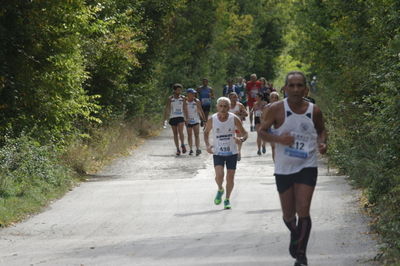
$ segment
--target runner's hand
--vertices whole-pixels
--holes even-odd
[[[238,137],[234,137],[235,141],[235,143],[239,145],[239,144],[243,143],[242,139]]]
[[[325,143],[318,143],[318,147],[320,154],[325,154],[327,151],[327,144]]]
[[[294,137],[292,136],[288,133],[283,133],[285,134],[280,135],[278,140],[277,142],[283,145],[289,146],[293,144],[294,142]]]
[[[213,145],[209,145],[208,147],[207,145],[207,152],[211,154],[213,154]]]

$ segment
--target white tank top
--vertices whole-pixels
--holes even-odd
[[[281,135],[285,133],[289,133],[295,137],[294,145],[290,146],[283,145],[279,143],[275,143],[275,174],[282,174],[284,175],[296,173],[307,167],[317,167],[317,134],[313,120],[313,103],[308,103],[307,111],[303,114],[297,114],[292,111],[289,106],[286,99],[284,99],[284,105],[285,119],[283,124],[278,128],[274,130],[274,134]]]
[[[260,105],[256,105],[256,103],[253,108],[254,108],[254,111],[255,117],[261,117],[263,110],[264,109],[266,105],[264,104]]]
[[[183,104],[184,100],[182,96],[179,96],[179,98],[172,97],[170,100],[171,101],[171,105],[170,118],[183,117],[184,117],[183,110]]]
[[[227,156],[234,155],[238,153],[237,145],[234,138],[235,136],[235,115],[231,113],[227,113],[229,114],[228,118],[225,122],[221,122],[218,118],[218,114],[217,113],[212,116],[213,143],[214,149],[214,155]]]
[[[200,123],[200,119],[197,108],[197,101],[195,98],[192,102],[187,101],[188,115],[188,122],[189,124],[193,124]]]
[[[237,114],[235,113],[240,111],[240,106],[237,102],[235,106],[233,109],[230,105],[229,113],[230,112],[234,114]]]

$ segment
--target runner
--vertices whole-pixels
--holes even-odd
[[[217,100],[217,113],[212,116],[207,122],[205,131],[204,132],[204,138],[208,153],[213,154],[214,166],[216,176],[215,178],[218,188],[217,194],[214,200],[214,204],[218,205],[221,203],[224,192],[223,184],[224,180],[224,165],[226,164],[227,171],[226,178],[226,197],[224,201],[224,209],[231,209],[230,200],[230,196],[234,186],[234,178],[237,162],[238,151],[236,145],[243,142],[247,139],[248,135],[245,129],[243,128],[242,123],[238,117],[229,112],[230,102],[229,98],[221,97]],[[241,138],[235,137],[234,134],[235,127],[239,130],[242,136]],[[209,134],[212,129],[213,135],[213,145],[210,145],[209,138]]]
[[[256,74],[252,74],[250,77],[250,81],[247,82],[246,87],[246,91],[248,100],[247,104],[249,108],[249,112],[252,109],[254,104],[256,100],[256,94],[260,92],[261,84],[257,79],[257,75]],[[253,120],[253,114],[254,113],[250,112],[250,131],[254,131]]]
[[[183,110],[183,106],[185,99],[185,97],[181,95],[181,91],[184,87],[180,84],[177,83],[173,85],[173,95],[168,97],[166,107],[164,113],[164,121],[169,117],[169,123],[172,129],[174,137],[174,142],[177,150],[175,155],[180,156],[181,152],[179,148],[179,140],[180,138],[181,143],[182,153],[186,153],[186,148],[184,144],[184,136],[183,129],[185,121],[185,118]],[[180,136],[178,140],[178,135]]]
[[[204,113],[206,120],[204,121],[207,121],[211,106],[211,102],[213,98],[214,100],[214,94],[213,89],[209,86],[208,85],[209,82],[207,78],[203,78],[202,81],[202,86],[200,86],[197,90],[198,95],[201,102],[201,106]],[[201,121],[201,126],[203,126],[203,121]]]
[[[272,103],[279,101],[279,95],[276,91],[272,91],[270,95],[270,103],[267,105],[262,114],[261,121],[263,121],[264,120],[269,108],[270,107]],[[273,161],[275,162],[275,143],[271,142],[270,143],[271,149]],[[272,125],[270,129],[270,133],[274,133],[274,126]]]
[[[223,96],[228,97],[231,92],[234,92],[239,93],[238,89],[236,87],[233,83],[233,80],[232,79],[228,79],[227,81],[227,85],[224,85],[223,90]]]
[[[270,83],[268,83],[266,79],[262,77],[259,80],[261,84],[260,92],[262,93],[263,100],[268,103],[270,102],[270,98],[269,100],[270,94],[273,90],[274,92],[274,90]]]
[[[193,142],[193,132],[195,136],[196,156],[201,154],[200,146],[199,129],[199,125],[200,121],[206,121],[204,114],[201,107],[201,102],[195,96],[197,92],[193,88],[189,88],[186,92],[187,92],[187,96],[186,100],[184,104],[184,110],[185,116],[189,119],[187,119],[186,123],[188,138],[188,143],[190,148],[189,155],[193,155],[193,148],[192,150]]]
[[[245,80],[241,77],[238,77],[237,79],[237,83],[235,85],[237,89],[238,94],[240,103],[242,103],[246,109],[247,105],[247,97],[245,92],[246,84]]]
[[[257,154],[260,156],[263,152],[265,154],[266,152],[265,141],[261,139],[260,135],[258,132],[258,130],[260,126],[261,120],[261,116],[264,110],[268,103],[264,100],[263,96],[264,96],[261,92],[256,95],[256,101],[251,111],[251,112],[255,113],[254,114],[255,127],[257,131],[257,141],[256,141],[258,149]],[[261,152],[261,145],[262,147],[262,153]]]
[[[327,151],[327,134],[325,128],[321,110],[315,105],[303,100],[307,84],[305,75],[302,72],[294,71],[287,74],[285,82],[285,91],[287,94],[287,98],[271,105],[259,130],[263,139],[267,141],[276,143],[275,166],[275,177],[282,208],[284,222],[292,234],[289,247],[290,254],[296,259],[295,266],[300,266],[307,265],[306,249],[311,229],[310,207],[313,194],[317,179],[317,148],[322,155]],[[273,124],[275,128],[275,135],[267,131]]]
[[[238,101],[238,97],[237,93],[233,92],[232,91],[229,95],[229,98],[231,102],[229,111],[239,117],[241,121],[245,121],[244,120],[246,116],[247,118],[248,114],[245,107],[239,102]],[[237,160],[240,161],[241,159],[241,151],[242,143],[239,143],[238,146],[238,153]],[[241,137],[240,132],[240,131],[236,129],[235,132],[237,137]]]

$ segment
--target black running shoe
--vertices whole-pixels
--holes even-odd
[[[302,254],[300,256],[299,253],[296,257],[296,261],[294,265],[295,266],[308,266],[308,262],[306,256]]]
[[[176,154],[178,157],[181,153],[182,152],[178,149],[177,148]]]
[[[193,155],[193,150],[190,150],[189,155]]]
[[[181,145],[182,151],[182,153],[186,153],[187,150],[186,149],[185,145]]]
[[[199,149],[197,149],[196,152],[196,156],[199,156],[201,154],[201,150]]]

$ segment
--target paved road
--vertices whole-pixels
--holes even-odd
[[[238,166],[236,185],[232,198],[232,210],[223,210],[221,206],[214,206],[213,200],[216,190],[213,177],[212,157],[206,154],[196,157],[185,155],[175,158],[170,130],[166,129],[159,136],[151,139],[127,157],[116,160],[113,164],[54,203],[45,211],[15,226],[0,230],[0,265],[87,265],[206,266],[228,265],[239,266],[274,265],[294,265],[287,251],[289,234],[282,221],[280,207],[273,177],[273,166],[269,148],[266,155],[256,156],[255,133],[251,133],[250,139],[244,144],[242,160]],[[357,202],[358,192],[350,188],[345,178],[328,173],[325,167],[321,166],[319,179],[312,206],[313,229],[309,243],[309,265],[373,265],[369,261],[376,253],[376,244],[366,233],[368,220],[359,213]]]

